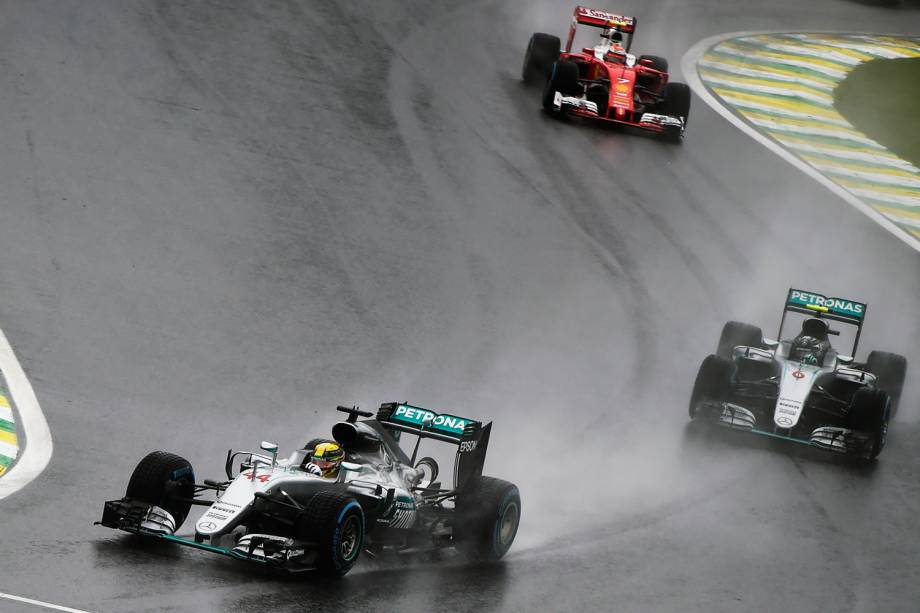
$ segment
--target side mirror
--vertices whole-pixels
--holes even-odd
[[[360,472],[363,468],[361,464],[343,461],[340,466],[347,471]]]
[[[265,451],[272,454],[272,467],[274,468],[276,464],[277,455],[278,449],[278,444],[265,441],[261,441],[260,448]]]
[[[437,463],[432,457],[424,457],[416,463],[415,468],[422,473],[417,486],[421,488],[428,488],[435,480],[439,473],[439,468]]]

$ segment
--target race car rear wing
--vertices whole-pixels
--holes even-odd
[[[481,475],[485,460],[492,423],[483,424],[478,421],[449,414],[439,414],[427,409],[407,404],[407,403],[383,403],[378,410],[376,419],[385,429],[413,434],[419,437],[419,442],[424,438],[433,439],[457,445],[457,451],[454,474],[455,488],[460,489],[472,478]],[[416,452],[410,460],[414,465]]]
[[[781,340],[787,312],[794,312],[808,315],[814,317],[836,321],[856,326],[857,330],[851,355],[855,355],[858,345],[868,304],[848,299],[828,297],[809,291],[790,288],[786,300],[777,338]]]
[[[584,25],[602,28],[615,27],[621,32],[628,34],[628,38],[624,46],[628,52],[631,45],[632,35],[635,31],[637,21],[635,17],[621,15],[577,5],[574,10],[565,50],[570,53],[573,42],[577,25]]]

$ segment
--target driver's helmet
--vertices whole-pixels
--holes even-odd
[[[612,44],[620,43],[622,40],[622,35],[618,28],[614,27],[607,27],[602,30],[601,37],[603,41],[608,41]]]
[[[604,50],[604,59],[609,62],[624,62],[626,55],[626,50],[620,43],[622,40],[622,36],[618,28],[614,27],[603,28],[601,35],[601,39],[599,47]]]
[[[338,443],[330,442],[324,442],[316,445],[313,451],[312,456],[310,461],[321,470],[323,477],[332,478],[337,477],[341,464],[345,457],[345,451]]]
[[[819,365],[823,364],[826,355],[831,346],[827,339],[828,327],[826,322],[816,318],[806,320],[803,324],[801,333],[792,340],[789,353],[789,359],[806,364]]]

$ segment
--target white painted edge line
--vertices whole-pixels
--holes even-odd
[[[709,92],[700,79],[697,69],[698,62],[705,52],[719,43],[732,38],[764,34],[813,33],[847,34],[834,32],[773,30],[775,31],[747,31],[716,35],[702,40],[689,49],[682,57],[681,66],[684,78],[695,94],[736,127],[780,157],[837,195],[916,251],[920,253],[920,242],[905,233],[887,218],[842,187],[838,185],[800,159],[795,155],[746,122]]]
[[[0,500],[23,488],[38,476],[47,466],[52,455],[53,447],[51,432],[31,385],[4,333],[0,329],[0,366],[19,416],[21,426],[25,434],[25,442],[20,441],[20,454],[16,462],[0,479]]]
[[[36,606],[69,613],[91,613],[87,611],[49,603],[27,598],[17,596],[0,592],[0,598],[6,599]]]

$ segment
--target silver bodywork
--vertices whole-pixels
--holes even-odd
[[[839,355],[834,349],[829,350],[822,364],[809,364],[789,359],[790,340],[781,342],[764,339],[764,343],[768,348],[741,346],[734,347],[732,356],[735,361],[746,360],[770,364],[777,375],[777,396],[769,423],[764,416],[759,422],[755,412],[734,402],[719,402],[703,401],[702,405],[708,405],[709,413],[715,415],[715,423],[722,427],[793,440],[811,445],[827,450],[845,454],[864,449],[871,439],[870,434],[835,425],[828,425],[817,427],[809,433],[807,439],[793,438],[790,433],[801,421],[808,398],[820,381],[829,376],[862,385],[874,386],[878,383],[874,374],[847,366],[853,362],[853,357]]]
[[[391,509],[385,513],[385,521],[390,527],[413,528],[417,517],[416,498],[411,489],[419,480],[420,472],[389,460],[378,464],[348,464],[353,470],[342,469],[338,477],[331,479],[305,472],[298,464],[283,460],[272,464],[268,458],[254,455],[252,465],[237,475],[217,499],[197,521],[195,527],[196,539],[214,542],[220,537],[231,532],[244,521],[255,501],[257,492],[266,493],[270,490],[279,491],[284,495],[285,488],[299,482],[326,483],[347,483],[351,491],[357,493],[378,490],[395,490]]]

